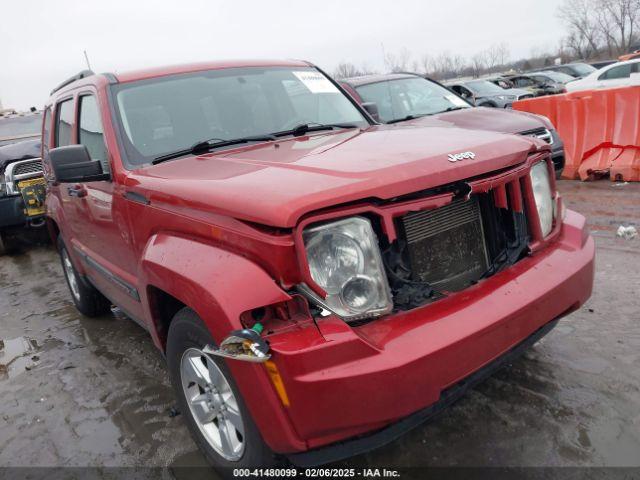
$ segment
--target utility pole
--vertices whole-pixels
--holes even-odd
[[[91,70],[91,68],[88,55],[86,50],[83,50],[87,66],[88,69]]]

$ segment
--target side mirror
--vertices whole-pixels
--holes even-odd
[[[362,108],[367,111],[372,118],[377,122],[380,122],[379,111],[377,104],[374,102],[366,102],[361,104]]]
[[[56,181],[63,183],[78,183],[94,181],[110,180],[110,175],[103,172],[102,165],[99,160],[92,160],[85,145],[69,145],[66,146],[54,148],[49,151],[49,157]]]

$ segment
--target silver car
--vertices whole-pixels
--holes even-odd
[[[479,79],[461,82],[449,82],[445,84],[448,88],[477,106],[500,108],[511,108],[513,102],[527,98],[533,98],[533,94],[528,91],[520,89],[502,89],[491,82],[487,80]]]

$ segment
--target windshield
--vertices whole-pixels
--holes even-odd
[[[575,80],[575,78],[563,73],[559,72],[552,71],[548,71],[540,74],[536,73],[531,75],[535,77],[533,78],[539,79],[543,81],[548,81],[547,78],[555,82],[563,83],[567,83],[571,81]]]
[[[425,79],[416,77],[385,81],[356,87],[357,92],[364,102],[374,102],[378,106],[380,121],[387,122],[402,119],[408,116],[423,116],[442,112],[449,109],[466,108],[472,108],[469,104],[448,90],[435,83],[429,81]]]
[[[324,75],[314,68],[251,67],[222,69],[168,76],[113,86],[116,98],[116,109],[120,119],[129,162],[138,165],[151,162],[154,158],[183,149],[188,149],[197,143],[212,139],[222,141],[245,137],[266,135],[294,128],[302,124],[352,124],[358,126],[369,126],[368,122],[354,105]]]
[[[504,95],[504,89],[501,88],[490,82],[482,80],[477,81],[473,81],[465,83],[464,85],[475,93],[482,95]]]
[[[0,117],[0,141],[4,141],[12,139],[18,139],[39,136],[41,131],[42,123],[42,119],[41,114],[37,113],[23,116]]]
[[[585,75],[585,76],[597,70],[596,69],[596,68],[590,65],[586,64],[572,64],[568,66],[577,73],[581,75]]]

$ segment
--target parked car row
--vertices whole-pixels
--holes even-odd
[[[532,136],[539,138],[552,145],[552,158],[557,177],[561,174],[564,164],[564,145],[553,126],[546,118],[512,110],[477,108],[487,106],[486,101],[494,102],[501,101],[504,106],[508,100],[474,96],[471,103],[468,96],[457,95],[456,91],[465,91],[467,85],[450,85],[451,90],[434,81],[415,74],[388,74],[386,75],[369,75],[341,80],[342,86],[378,120],[387,124],[402,123],[427,126],[452,126],[466,129],[481,130]],[[473,89],[478,82],[469,82]],[[476,92],[484,91],[476,86]],[[518,91],[521,97],[527,94]],[[494,87],[489,87],[490,91],[495,91]]]
[[[547,118],[474,104],[487,85],[478,86],[473,98],[465,98],[432,81],[411,74],[362,77],[336,82],[310,63],[299,61],[215,62],[112,74],[79,73],[54,89],[43,110],[40,149],[47,186],[45,215],[75,307],[86,316],[103,316],[114,304],[147,330],[166,359],[179,410],[206,458],[229,477],[233,469],[281,465],[316,466],[379,447],[428,419],[481,380],[522,353],[589,297],[593,284],[594,246],[581,215],[566,209],[556,188],[554,159],[562,153],[562,143]],[[26,209],[30,196],[21,195]]]
[[[600,62],[595,64],[575,63],[560,65],[549,66],[539,70],[517,74],[509,73],[486,78],[452,81],[446,82],[449,88],[477,105],[504,108],[509,108],[514,101],[528,98],[589,89],[606,88],[629,85],[633,83],[640,84],[640,78],[633,80],[640,75],[640,58],[635,58],[631,53],[626,61],[614,61]],[[493,84],[497,89],[488,84]]]

